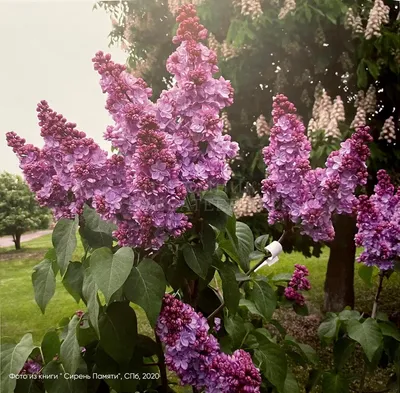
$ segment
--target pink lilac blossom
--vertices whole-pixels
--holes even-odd
[[[306,277],[309,275],[309,272],[305,265],[295,264],[295,270],[289,283],[287,288],[286,288],[284,293],[286,298],[290,300],[293,300],[302,307],[305,303],[305,299],[303,295],[298,291],[307,291],[311,289],[311,285],[309,281]]]
[[[221,326],[221,319],[219,318],[215,318],[214,321],[214,328],[213,328],[215,332],[218,332],[220,330]]]
[[[310,236],[316,241],[332,241],[335,234],[331,218],[333,213],[350,214],[356,202],[354,193],[357,186],[366,184],[367,176],[366,161],[369,155],[367,144],[372,140],[367,127],[361,127],[353,134],[351,138],[342,143],[339,150],[331,153],[327,160],[325,168],[311,169],[309,159],[311,146],[305,135],[305,128],[296,115],[296,108],[284,95],[277,95],[274,100],[272,113],[274,126],[271,130],[270,145],[263,150],[264,160],[267,166],[267,177],[262,183],[263,200],[264,206],[269,212],[269,220],[270,224],[280,221],[290,221],[301,226],[302,233]]]
[[[41,357],[37,357],[34,361],[34,359],[29,359],[25,362],[23,367],[19,373],[20,374],[28,374],[32,375],[36,374],[40,374],[43,366],[42,365],[42,361]]]
[[[261,380],[259,372],[252,363],[251,356],[243,350],[237,350],[231,355],[222,353],[217,339],[209,333],[209,326],[206,319],[201,314],[196,312],[192,307],[180,301],[167,293],[164,298],[163,305],[157,324],[157,334],[165,346],[165,357],[168,368],[176,373],[184,385],[189,385],[203,390],[207,393],[237,393],[241,392],[258,393],[260,388]]]
[[[155,248],[159,248],[169,235],[179,236],[186,227],[190,226],[185,215],[175,210],[182,205],[186,192],[183,185],[177,179],[177,166],[174,153],[166,142],[163,134],[157,133],[153,117],[145,112],[139,119],[138,131],[135,137],[136,151],[128,149],[132,146],[126,140],[120,148],[122,154],[110,157],[83,133],[75,129],[75,124],[68,123],[62,116],[51,110],[44,100],[38,106],[38,115],[45,145],[42,150],[27,144],[14,133],[7,134],[8,142],[20,158],[21,166],[32,189],[37,195],[40,202],[54,209],[56,218],[71,218],[81,213],[84,203],[91,203],[103,217],[118,224],[118,230],[114,233],[121,245],[131,245]],[[110,58],[99,53],[96,57],[99,72],[104,71],[106,79],[110,69],[121,69],[110,64]],[[120,79],[113,86],[117,92],[129,96],[130,92]],[[111,108],[124,98],[113,96],[108,98],[107,107]],[[107,64],[102,69],[100,60]],[[115,85],[120,81],[119,90]],[[109,88],[113,82],[109,80]]]
[[[117,195],[114,187],[105,194],[96,197],[94,203],[96,209],[110,218],[119,213],[122,217],[116,235],[120,245],[142,245],[156,249],[160,247],[169,236],[180,236],[190,225],[185,214],[175,212],[184,202],[186,191],[184,185],[179,179],[180,169],[172,139],[168,134],[161,130],[155,115],[155,105],[148,99],[151,94],[144,81],[127,74],[123,67],[112,62],[109,56],[99,52],[94,59],[95,66],[102,78],[101,83],[104,92],[108,94],[107,107],[117,125],[107,128],[106,138],[124,154],[126,167],[123,191],[125,195]],[[114,206],[116,200],[118,205]]]
[[[357,202],[354,193],[358,185],[365,185],[367,181],[367,168],[365,163],[369,156],[369,150],[367,144],[372,141],[372,137],[369,135],[367,127],[361,127],[347,140],[341,143],[341,148],[337,151],[331,153],[326,162],[325,169],[318,168],[307,173],[305,178],[309,196],[307,202],[302,206],[301,213],[301,224],[303,232],[309,235],[315,240],[323,240],[328,241],[333,240],[335,233],[331,218],[334,213],[343,214],[351,214]]]
[[[180,15],[176,18],[180,25],[173,42],[181,44],[169,58],[167,62],[167,70],[173,75],[176,83],[169,91],[163,91],[157,103],[156,116],[162,130],[170,134],[174,142],[179,163],[181,167],[180,178],[189,191],[200,191],[226,183],[231,178],[231,170],[228,164],[228,160],[236,156],[238,151],[238,144],[231,141],[231,137],[223,132],[224,124],[220,115],[221,110],[233,103],[233,90],[229,82],[222,77],[216,80],[213,76],[218,70],[216,53],[197,41],[206,39],[208,32],[200,23],[193,5],[186,5],[181,8]]]
[[[103,187],[106,175],[107,153],[101,150],[97,144],[84,133],[76,129],[76,124],[70,123],[61,115],[51,109],[46,101],[41,101],[37,107],[39,124],[44,142],[44,147],[40,149],[30,144],[26,145],[24,140],[12,132],[7,133],[7,141],[20,160],[20,166],[31,189],[35,194],[40,204],[45,205],[53,209],[56,218],[72,218],[77,214],[81,214],[84,203]]]
[[[168,91],[164,91],[156,104],[149,100],[153,92],[141,78],[137,78],[129,74],[122,65],[115,64],[109,55],[98,52],[93,60],[95,69],[101,76],[100,85],[107,97],[106,108],[111,115],[115,124],[106,128],[105,137],[119,153],[110,157],[72,123],[68,123],[62,116],[51,110],[44,100],[38,106],[38,114],[45,145],[42,150],[28,144],[14,133],[7,133],[8,143],[19,157],[23,171],[31,188],[36,194],[40,203],[53,209],[56,217],[73,218],[76,214],[80,214],[85,203],[93,206],[103,218],[115,222],[119,228],[114,233],[120,245],[157,249],[171,236],[178,237],[191,225],[186,215],[177,211],[184,203],[187,192],[197,192],[225,183],[230,179],[231,171],[227,162],[237,154],[238,144],[231,142],[229,135],[223,135],[223,122],[218,113],[232,102],[233,91],[229,83],[222,78],[214,79],[212,75],[218,71],[216,54],[197,41],[207,38],[207,30],[200,24],[193,5],[183,6],[177,19],[180,24],[174,42],[181,45],[168,61],[167,68],[175,76],[176,84]]]
[[[375,266],[384,271],[389,270],[393,268],[395,259],[400,257],[400,190],[395,191],[394,187],[391,183],[389,175],[384,170],[380,170],[377,175],[378,177],[378,182],[374,190],[374,194],[370,197],[363,195],[359,197],[359,203],[357,209],[357,221],[358,233],[355,238],[357,246],[363,247],[364,250],[358,258],[358,262],[363,263],[368,266]]]
[[[126,72],[124,67],[114,63],[109,55],[98,52],[93,60],[95,68],[101,76],[101,85],[104,93],[108,94],[106,106],[116,124],[107,128],[105,136],[125,159],[125,177],[119,180],[118,187],[112,187],[101,194],[95,196],[93,206],[106,218],[121,217],[118,221],[118,229],[115,233],[120,245],[126,246],[133,245],[156,249],[160,248],[169,236],[180,236],[190,225],[185,215],[175,211],[184,204],[186,190],[179,178],[180,167],[177,161],[172,139],[169,135],[162,131],[155,115],[155,105],[150,101],[151,91],[142,79],[134,77]]]
[[[305,175],[311,168],[309,160],[309,156],[311,149],[311,145],[305,135],[305,127],[298,119],[296,115],[296,109],[293,104],[288,101],[284,95],[279,95],[274,98],[272,115],[274,125],[271,130],[270,135],[270,145],[263,149],[264,161],[267,166],[267,171],[268,177],[262,181],[262,187],[264,207],[269,211],[269,221],[271,224],[288,218],[295,222],[299,221],[300,217],[300,208],[307,200]]]

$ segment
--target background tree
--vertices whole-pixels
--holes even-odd
[[[0,235],[12,235],[16,250],[21,249],[21,235],[25,232],[31,230],[48,228],[50,218],[49,211],[45,208],[41,208],[37,203],[34,195],[29,189],[27,185],[20,176],[5,172],[0,175]]]
[[[313,159],[316,166],[351,132],[353,127],[367,122],[371,125],[374,141],[371,147],[370,174],[368,193],[372,191],[377,170],[386,167],[392,176],[399,172],[400,150],[394,142],[398,131],[400,92],[400,67],[399,2],[393,0],[369,2],[350,0],[302,0],[281,2],[277,0],[196,0],[202,21],[211,33],[209,45],[219,52],[221,74],[232,81],[235,92],[235,103],[227,112],[230,131],[241,147],[240,157],[232,164],[235,174],[230,185],[231,196],[250,182],[256,193],[265,170],[261,157],[261,148],[268,143],[268,135],[257,135],[256,130],[259,116],[270,112],[272,97],[278,92],[287,95],[296,105],[306,125],[314,120],[314,135],[322,130],[322,137],[313,138]],[[121,43],[128,53],[128,65],[132,71],[150,81],[155,95],[167,86],[171,77],[163,67],[171,49],[171,34],[175,27],[174,12],[184,0],[135,0],[127,2],[119,1],[98,3],[112,15],[114,28],[110,35],[111,43]],[[326,310],[337,310],[354,303],[353,283],[355,252],[354,241],[355,217],[336,217],[337,238],[331,243],[326,285]],[[345,116],[340,116],[334,131],[314,118],[319,108],[314,105],[314,96],[320,99],[322,94],[332,97],[341,96]],[[320,248],[308,239],[297,240],[295,236],[286,246],[286,252],[293,248],[309,255],[312,246],[316,256]],[[260,226],[265,234],[266,218],[264,214],[250,218],[254,227]],[[367,90],[374,93],[372,102],[366,102]],[[275,228],[268,228],[272,236],[280,232]],[[269,115],[264,123],[268,125]]]

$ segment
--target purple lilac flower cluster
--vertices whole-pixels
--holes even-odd
[[[28,359],[24,364],[23,368],[21,369],[20,374],[38,374],[40,373],[42,368],[41,359],[37,358],[36,360],[32,359]]]
[[[307,291],[311,289],[311,285],[309,281],[306,277],[309,276],[309,272],[305,265],[295,264],[295,270],[289,283],[287,288],[286,288],[284,293],[286,298],[294,301],[302,307],[305,303],[305,299],[303,295],[298,291]]]
[[[44,100],[38,106],[39,123],[45,143],[42,149],[27,144],[13,132],[7,134],[7,141],[19,158],[26,180],[41,204],[52,208],[56,218],[71,218],[81,213],[85,203],[93,206],[102,217],[117,224],[118,228],[114,234],[122,246],[136,246],[155,249],[160,248],[167,238],[180,236],[191,225],[186,215],[177,211],[184,203],[187,192],[198,192],[227,182],[232,174],[227,161],[238,153],[238,144],[231,141],[230,136],[223,134],[223,123],[219,115],[220,110],[233,102],[233,90],[229,82],[222,78],[214,79],[212,75],[218,71],[216,54],[197,41],[207,38],[207,31],[199,22],[195,9],[191,4],[182,7],[177,19],[180,24],[174,42],[181,45],[168,61],[167,68],[174,75],[176,83],[169,91],[164,91],[156,104],[149,100],[153,92],[141,78],[136,78],[128,73],[124,66],[114,63],[109,55],[98,52],[93,60],[95,69],[101,76],[100,86],[107,97],[106,108],[110,113],[116,125],[107,127],[106,138],[119,153],[110,157],[91,139],[60,115],[49,108]]]
[[[151,91],[143,80],[132,76],[126,72],[123,66],[114,63],[109,55],[98,52],[93,60],[97,71],[101,76],[102,91],[108,94],[106,107],[115,121],[115,126],[108,128],[104,137],[124,156],[124,174],[115,180],[113,186],[94,197],[93,205],[99,213],[109,220],[117,221],[118,229],[115,234],[122,246],[134,245],[158,249],[169,236],[180,236],[190,225],[186,216],[175,211],[183,205],[186,194],[185,186],[179,178],[180,167],[178,163],[172,138],[162,130],[156,116],[155,105],[150,101]]]
[[[395,188],[391,183],[389,175],[384,170],[380,170],[377,175],[378,177],[378,182],[374,190],[374,194],[370,197],[363,195],[359,197],[359,203],[357,209],[357,221],[358,233],[355,238],[357,246],[365,248],[357,260],[368,266],[376,266],[383,271],[392,269],[394,264],[395,259],[400,257],[400,188],[395,193]]]
[[[176,84],[169,91],[163,91],[157,103],[157,116],[161,129],[172,136],[181,170],[180,178],[184,183],[187,189],[191,191],[201,191],[227,182],[231,176],[231,170],[226,160],[236,157],[238,150],[238,144],[231,141],[231,137],[223,132],[223,122],[219,115],[220,111],[233,103],[233,90],[230,83],[222,77],[216,79],[212,77],[218,70],[216,53],[197,41],[207,38],[207,30],[200,24],[194,6],[189,4],[182,7],[177,20],[180,24],[173,42],[181,43],[177,50],[169,58],[167,62],[167,69],[174,77]]]
[[[107,153],[101,150],[97,144],[84,133],[76,129],[76,124],[70,123],[61,115],[51,109],[46,101],[41,101],[37,107],[39,124],[44,142],[44,147],[40,149],[29,144],[25,144],[25,140],[19,137],[13,132],[7,133],[7,141],[20,160],[20,166],[32,191],[36,193],[37,198],[41,205],[45,205],[53,209],[56,218],[64,217],[69,218],[81,213],[85,202],[92,197],[95,191],[102,187],[106,173]]]
[[[372,140],[367,127],[361,127],[349,139],[342,143],[340,149],[331,153],[327,160],[325,168],[311,169],[309,159],[311,147],[305,133],[305,127],[297,117],[294,105],[283,95],[277,95],[274,100],[272,113],[275,126],[271,129],[270,145],[263,150],[264,160],[267,166],[267,178],[263,180],[262,187],[264,207],[269,211],[269,222],[272,224],[276,222],[289,220],[301,226],[302,233],[310,236],[316,241],[332,241],[335,234],[331,218],[333,213],[351,213],[357,201],[354,192],[358,185],[365,185],[367,178],[367,171],[365,162],[370,154],[367,144]]]
[[[282,95],[278,95],[274,98],[272,115],[274,124],[271,130],[269,146],[263,149],[264,161],[267,167],[267,171],[268,177],[262,181],[262,187],[264,207],[269,211],[269,221],[271,224],[288,218],[295,222],[299,221],[301,208],[307,200],[305,175],[311,170],[309,159],[311,149],[311,145],[305,135],[305,127],[298,119],[296,115],[296,109],[294,105],[288,101],[286,97]]]
[[[178,375],[183,385],[190,385],[209,393],[236,393],[243,392],[256,393],[260,391],[261,378],[259,372],[255,367],[249,354],[242,350],[237,350],[231,355],[222,353],[217,339],[209,333],[209,326],[206,319],[201,314],[196,312],[193,308],[170,295],[166,294],[164,298],[163,305],[157,324],[157,334],[165,346],[165,357],[167,366]]]

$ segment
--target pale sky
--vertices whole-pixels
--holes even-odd
[[[109,150],[109,145],[102,137],[105,127],[113,122],[104,108],[106,98],[99,85],[99,76],[93,69],[91,59],[98,50],[111,53],[115,61],[125,64],[126,54],[117,47],[108,48],[109,40],[108,35],[111,30],[110,18],[102,9],[92,10],[94,2],[87,0],[42,1],[0,0],[0,172],[21,173],[17,158],[5,142],[5,132],[13,131],[40,148],[43,144],[36,116],[36,106],[39,101],[44,99],[48,101],[51,108],[65,116],[68,121],[77,123],[77,128],[96,140],[104,149]]]

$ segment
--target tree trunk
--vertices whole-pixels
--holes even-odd
[[[23,235],[19,232],[17,232],[17,233],[13,235],[13,242],[14,240],[16,250],[20,250],[21,248],[21,235]]]
[[[342,310],[347,306],[354,307],[354,268],[356,248],[354,238],[356,231],[356,221],[355,217],[346,215],[337,215],[334,220],[334,225],[336,234],[335,238],[331,244],[325,283],[325,290],[324,311],[338,312]]]

